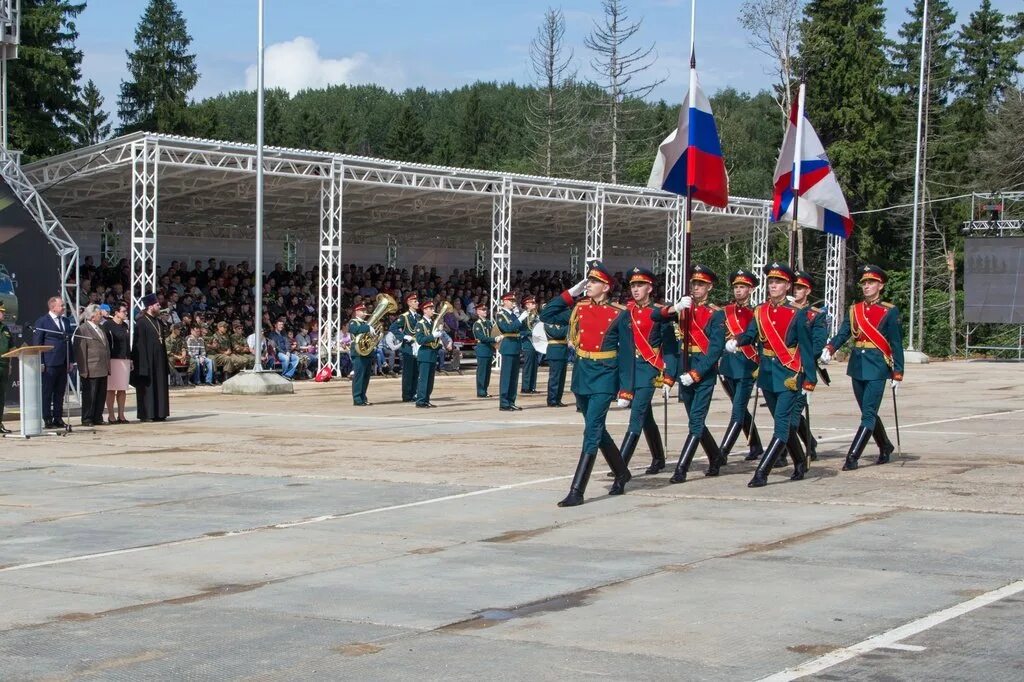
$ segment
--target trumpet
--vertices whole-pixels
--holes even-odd
[[[384,315],[396,312],[398,308],[397,302],[389,295],[381,292],[377,297],[375,307],[367,321],[371,331],[359,335],[355,342],[355,349],[360,356],[367,357],[374,353],[384,333],[383,327],[380,321]]]

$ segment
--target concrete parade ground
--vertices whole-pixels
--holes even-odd
[[[571,408],[546,408],[544,370],[537,395],[519,396],[523,412],[499,412],[496,399],[475,399],[472,373],[438,377],[431,411],[400,403],[398,380],[374,378],[369,387],[370,407],[353,407],[349,382],[296,383],[294,396],[227,397],[214,388],[174,389],[168,422],[74,429],[68,436],[0,440],[0,680],[142,680],[146,679],[347,680],[724,680],[788,679],[855,680],[1020,680],[1024,666],[1024,364],[995,362],[942,362],[909,368],[899,398],[903,457],[875,467],[876,447],[870,443],[857,472],[839,471],[859,419],[844,364],[832,364],[833,386],[819,388],[812,400],[812,429],[822,442],[805,482],[789,482],[790,466],[773,473],[767,488],[746,488],[755,465],[733,455],[719,478],[705,478],[701,450],[685,484],[667,483],[684,437],[682,404],[670,401],[669,470],[653,477],[642,474],[650,458],[641,438],[626,495],[612,498],[600,459],[581,507],[559,510],[579,454],[583,419]],[[719,386],[708,423],[717,439],[727,427],[728,403]],[[612,408],[607,424],[614,439],[621,440],[628,413]],[[766,444],[770,434],[770,417],[762,402],[756,414]],[[895,442],[891,396],[880,411]]]

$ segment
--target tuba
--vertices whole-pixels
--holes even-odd
[[[450,302],[444,302],[436,312],[432,321],[431,332],[434,333],[443,330],[443,319],[445,315],[452,311],[453,307]]]
[[[361,356],[366,357],[372,355],[375,351],[384,333],[380,320],[384,315],[396,312],[398,308],[396,301],[389,295],[381,292],[377,297],[375,306],[371,314],[366,321],[370,327],[370,331],[359,335],[355,342],[355,350]]]

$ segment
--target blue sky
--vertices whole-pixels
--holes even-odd
[[[602,12],[599,0],[366,0],[266,0],[266,43],[268,47],[268,86],[276,83],[291,89],[337,82],[375,82],[394,89],[422,86],[431,89],[456,87],[478,80],[531,81],[527,48],[548,6],[558,4],[567,18],[567,43],[574,48],[581,74],[588,75],[590,56],[581,43]],[[257,0],[177,0],[191,31],[201,77],[193,95],[198,98],[245,87],[254,81]],[[750,47],[737,19],[742,0],[718,0],[698,3],[698,67],[705,89],[711,93],[728,86],[752,92],[769,86],[766,59]],[[78,21],[84,77],[94,79],[105,96],[107,110],[115,110],[119,83],[126,75],[126,50],[133,48],[134,31],[147,3],[143,0],[91,0]],[[689,0],[633,0],[628,4],[632,18],[644,20],[636,44],[656,44],[658,59],[650,74],[668,79],[653,96],[677,102],[685,91],[689,30]],[[909,1],[886,0],[891,33],[904,20]],[[962,22],[981,0],[951,0]],[[993,5],[1004,12],[1020,11],[1019,0],[994,0]]]

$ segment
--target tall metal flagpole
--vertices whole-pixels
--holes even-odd
[[[923,108],[925,97],[924,91],[925,75],[926,51],[928,31],[928,0],[924,0],[923,4],[919,80],[915,169],[915,176],[913,198],[912,237],[912,260],[911,265],[908,344],[907,350],[914,350],[914,340],[915,318],[917,311],[916,289],[915,284],[917,276],[923,274],[918,272],[917,263],[917,256],[919,221],[919,207],[921,176],[922,149]]]
[[[799,228],[798,215],[804,128],[805,83],[801,81],[798,92],[798,100],[793,171],[793,180],[792,185],[793,189],[792,220],[789,238],[789,250],[788,255],[790,268],[795,270],[795,256],[796,238]]]
[[[685,222],[683,263],[684,295],[690,296],[691,239],[692,227],[692,188],[694,181],[690,171],[694,168],[693,158],[688,155],[688,164],[685,213]],[[687,102],[691,111],[695,105],[694,99],[697,91],[697,83],[695,49],[695,26],[696,0],[691,0],[691,25],[689,89]],[[691,310],[683,310],[682,366],[687,372],[690,368],[689,352],[690,346],[690,328]],[[688,134],[692,135],[694,122],[691,118],[688,122]]]
[[[264,0],[258,0],[258,48],[257,71],[257,96],[256,185],[255,250],[255,346],[254,351],[255,357],[254,372],[263,372],[262,359],[262,343],[263,337],[262,326],[263,290],[263,229],[264,177],[263,149],[264,145]]]

